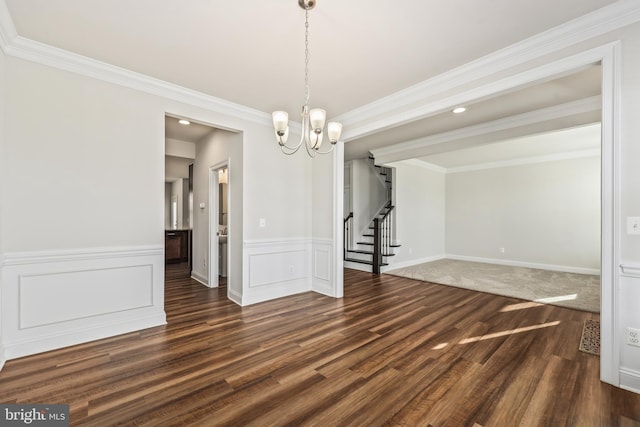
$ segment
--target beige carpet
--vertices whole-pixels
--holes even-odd
[[[385,273],[425,281],[527,300],[593,312],[600,313],[600,277],[595,275],[588,275],[491,264],[445,259],[389,271]]]

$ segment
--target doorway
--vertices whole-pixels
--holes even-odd
[[[190,277],[192,261],[192,207],[193,158],[165,155],[165,225],[164,229],[165,245],[165,275],[170,278],[176,278]]]
[[[209,217],[209,276],[208,287],[214,287],[226,286],[230,270],[229,265],[230,230],[228,221],[230,213],[229,192],[230,175],[229,160],[209,167],[209,204],[210,208]]]

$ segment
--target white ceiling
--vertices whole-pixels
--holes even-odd
[[[599,156],[601,144],[601,124],[593,124],[546,133],[527,136],[465,149],[436,154],[419,158],[422,162],[449,170],[454,170],[471,166],[497,164],[509,164],[515,161],[533,161],[552,158],[558,159],[564,156],[580,157],[585,156]]]
[[[191,142],[195,143],[201,140],[214,130],[212,127],[192,121],[191,120],[189,125],[183,125],[178,122],[179,118],[169,116],[165,116],[165,137],[168,139],[173,139],[181,141]]]
[[[182,2],[163,0],[5,0],[18,35],[266,112],[284,108],[295,118],[304,100],[304,13],[294,0],[193,0]],[[310,12],[311,105],[326,108],[330,117],[340,115],[512,44],[610,4],[615,0],[448,0],[363,1],[319,0],[316,8]],[[349,141],[344,148],[348,159],[350,147],[367,150],[366,145],[386,145],[443,131],[461,125],[442,115],[366,137],[368,141]],[[504,109],[472,106],[468,116],[461,121],[493,120],[505,115]],[[593,88],[587,78],[569,98],[578,99]],[[509,112],[534,108],[515,98],[509,105]],[[545,103],[554,97],[559,86],[552,89]],[[494,106],[506,106],[506,102],[494,100]],[[565,89],[573,84],[567,80],[560,83]]]

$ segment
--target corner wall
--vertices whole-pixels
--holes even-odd
[[[398,268],[443,258],[445,253],[445,183],[446,175],[415,164],[410,161],[403,161],[388,164],[395,169],[395,204],[396,234],[402,247],[395,250],[395,255],[389,268]]]
[[[228,291],[231,298],[238,303],[242,297],[242,257],[243,235],[243,134],[216,129],[196,144],[196,153],[194,165],[193,190],[193,214],[194,218],[193,231],[193,276],[205,283],[209,283],[209,233],[210,193],[209,172],[211,167],[224,162],[229,162],[229,179],[231,208],[228,223],[229,272]],[[200,208],[200,203],[204,203],[204,209]],[[214,189],[217,195],[218,190]]]

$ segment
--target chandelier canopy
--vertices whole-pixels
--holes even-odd
[[[313,157],[317,154],[326,154],[332,151],[339,140],[342,132],[342,124],[337,122],[331,122],[327,124],[327,136],[331,146],[327,151],[319,151],[323,141],[326,116],[326,111],[319,108],[309,109],[309,102],[310,93],[309,84],[309,44],[308,40],[309,28],[309,11],[315,7],[316,0],[298,0],[299,6],[305,10],[305,100],[301,110],[302,122],[302,132],[300,140],[297,145],[292,146],[287,145],[287,141],[289,133],[288,118],[288,113],[284,111],[276,111],[272,113],[273,123],[275,131],[276,139],[283,153],[289,155],[294,154],[303,144],[309,156]]]

